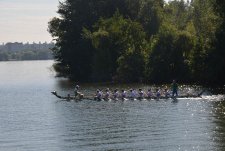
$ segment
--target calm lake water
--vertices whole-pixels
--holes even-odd
[[[163,151],[199,151],[225,151],[225,103],[222,99],[223,95],[207,96],[203,98],[194,99],[162,100],[141,101],[109,102],[97,102],[86,100],[79,102],[71,102],[61,101],[49,93],[56,89],[62,96],[72,92],[74,84],[64,79],[58,79],[54,77],[54,73],[51,69],[52,61],[24,61],[20,62],[0,62],[0,146],[0,150],[5,151],[69,151],[73,150],[80,151],[86,151],[93,150],[97,151],[114,150],[140,150]],[[81,85],[82,91],[86,94],[92,94],[99,85]],[[193,91],[194,88],[183,88],[183,91]],[[135,85],[135,87],[147,88],[149,86],[143,85]],[[132,86],[125,85],[127,88]]]

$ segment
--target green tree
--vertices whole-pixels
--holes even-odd
[[[93,73],[94,79],[101,81],[105,81],[115,79],[121,81],[127,82],[131,82],[138,81],[139,77],[143,77],[144,65],[145,65],[144,56],[145,34],[141,25],[137,22],[135,22],[129,19],[125,19],[117,12],[112,18],[106,19],[100,19],[95,26],[94,32],[90,33],[90,31],[85,31],[85,35],[91,39],[96,50],[94,57],[93,68]]]
[[[161,26],[160,30],[156,37],[152,40],[151,51],[149,54],[148,61],[146,69],[147,79],[148,81],[153,82],[164,83],[169,82],[173,79],[177,79],[184,82],[188,80],[189,80],[190,73],[189,68],[189,55],[190,51],[194,45],[194,41],[192,41],[192,38],[189,33],[177,31],[177,29],[173,26],[169,25],[165,25]]]
[[[177,0],[173,0],[175,1],[170,1],[167,3],[166,3],[163,12],[164,10],[164,22],[168,22],[168,23],[173,25],[174,26],[178,29],[181,30],[185,30],[185,29],[188,24],[188,22],[190,22],[192,18],[193,11],[193,7],[190,7],[190,3],[188,1],[187,3],[183,0],[179,1]]]
[[[220,23],[218,27],[216,29],[216,39],[213,43],[212,52],[211,50],[207,58],[209,63],[208,68],[209,74],[210,72],[209,80],[211,83],[219,85],[224,85],[225,83],[225,78],[224,80],[225,74],[225,43],[224,45],[225,37],[225,1],[219,0],[214,0],[214,9],[216,13],[220,18]]]
[[[9,57],[7,53],[2,51],[0,51],[0,61],[8,61]]]
[[[216,39],[216,32],[220,24],[220,20],[218,16],[215,13],[213,9],[213,0],[206,1],[200,0],[196,0],[192,2],[193,12],[193,24],[195,29],[196,45],[194,49],[193,48],[191,64],[192,69],[193,79],[198,82],[208,84],[217,79],[215,75],[212,75],[217,72],[215,72],[215,68],[210,66],[216,63],[212,59],[216,51],[214,48],[213,44]]]
[[[49,23],[49,31],[56,41],[55,48],[52,49],[57,66],[61,66],[60,69],[65,68],[68,76],[74,79],[81,81],[87,81],[90,77],[92,70],[91,66],[94,49],[90,41],[82,37],[82,32],[83,28],[86,28],[92,30],[92,25],[101,17],[111,17],[117,9],[124,13],[126,12],[125,1],[123,0],[103,0],[99,1],[87,0],[67,0],[64,2],[60,2],[58,12],[60,17],[56,18],[56,17],[52,19]]]
[[[49,23],[49,30],[56,42],[53,52],[56,63],[54,68],[61,75],[73,78],[80,81],[86,81],[90,80],[97,81],[109,81],[115,79],[119,81],[130,82],[137,82],[145,76],[146,80],[152,82],[168,82],[175,78],[182,82],[221,83],[225,83],[224,77],[225,65],[225,46],[223,41],[225,41],[225,9],[225,3],[221,0],[194,0],[186,2],[183,0],[174,0],[166,3],[162,0],[103,0],[99,1],[89,0],[67,0],[60,4],[58,11],[60,17],[53,18]]]
[[[138,14],[137,19],[142,25],[143,26],[146,33],[148,37],[152,37],[151,36],[156,34],[157,33],[162,22],[162,18],[163,14],[162,14],[164,2],[163,0],[140,0],[139,5],[140,6]]]
[[[36,55],[34,52],[30,51],[25,51],[22,53],[21,54],[20,58],[21,56],[21,60],[37,60]]]

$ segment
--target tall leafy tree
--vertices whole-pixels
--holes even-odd
[[[181,30],[185,30],[186,26],[187,26],[188,22],[190,22],[192,18],[192,13],[193,9],[194,8],[190,7],[190,3],[188,1],[187,3],[183,0],[179,1],[177,0],[173,0],[175,1],[170,1],[167,3],[166,3],[163,12],[164,10],[164,21],[169,23],[176,27],[177,29]]]
[[[189,34],[185,32],[179,32],[174,26],[168,25],[163,25],[160,29],[160,30],[156,37],[152,40],[151,51],[149,54],[146,72],[147,74],[147,79],[151,82],[165,83],[172,80],[173,79],[177,79],[184,82],[188,80],[189,78],[190,72],[188,66],[189,65],[187,52],[192,49],[192,48],[194,44],[191,38],[190,34]]]
[[[224,78],[225,64],[224,60],[225,54],[225,47],[223,41],[225,41],[225,3],[221,0],[192,0],[191,2],[182,0],[173,0],[166,3],[162,0],[101,0],[97,1],[93,0],[66,0],[59,4],[58,12],[60,16],[52,19],[49,23],[49,30],[56,42],[53,52],[56,61],[55,68],[61,75],[73,78],[80,81],[86,81],[90,80],[99,81],[109,81],[115,79],[119,81],[133,82],[138,81],[145,76],[147,81],[156,82],[167,82],[174,78],[184,82],[219,83],[225,83]]]
[[[90,79],[91,67],[93,52],[94,48],[92,47],[91,42],[86,39],[82,38],[82,31],[84,27],[87,28],[92,29],[92,25],[101,17],[111,17],[118,8],[122,12],[126,12],[125,3],[125,1],[115,0],[103,0],[99,1],[91,0],[67,0],[64,2],[60,2],[58,12],[61,17],[56,17],[52,19],[49,23],[49,31],[55,39],[56,43],[55,47],[53,50],[54,57],[57,62],[55,66],[58,71],[63,73],[63,75],[68,76],[74,79],[86,81]]]
[[[132,20],[123,18],[118,12],[111,18],[107,19],[100,19],[94,27],[94,33],[86,30],[85,33],[86,37],[90,37],[96,49],[94,57],[93,68],[93,74],[94,78],[100,81],[115,80],[130,82],[138,81],[141,76],[143,77],[143,73],[145,64],[144,56],[145,57],[144,51],[145,41],[145,34],[141,25],[137,22],[133,22]]]
[[[224,80],[225,74],[225,43],[224,45],[225,37],[225,1],[219,0],[214,0],[214,7],[216,14],[220,17],[220,21],[221,21],[219,26],[216,30],[216,39],[212,46],[214,46],[212,50],[209,54],[209,70],[211,74],[210,75],[209,81],[214,84],[224,85],[225,83],[225,78]]]
[[[206,1],[200,0],[194,0],[191,5],[193,8],[193,23],[195,28],[196,36],[195,34],[196,40],[196,46],[194,50],[193,48],[193,54],[191,64],[192,62],[192,66],[193,76],[196,81],[203,83],[210,83],[216,79],[214,75],[215,71],[210,65],[214,64],[212,60],[213,56],[212,54],[215,54],[215,50],[213,44],[216,38],[216,32],[220,23],[220,19],[219,18],[215,13],[213,9],[213,0]]]
[[[162,22],[162,15],[163,17],[162,10],[164,5],[164,1],[162,0],[140,0],[139,5],[140,6],[137,18],[140,23],[141,23],[145,30],[148,37],[150,37],[154,35],[158,32],[160,25]]]

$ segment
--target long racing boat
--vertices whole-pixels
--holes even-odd
[[[59,95],[56,91],[51,92],[53,95],[60,99],[68,101],[74,100],[75,101],[89,100],[100,101],[107,101],[112,100],[116,101],[123,100],[121,101],[126,100],[154,100],[167,99],[171,99],[188,98],[200,98],[202,95],[204,91],[203,89],[201,92],[195,95],[194,94],[190,94],[175,96],[162,96],[158,97],[154,96],[150,97],[141,97],[143,98],[138,97],[134,98],[126,97],[125,98],[119,97],[115,98],[111,97],[107,98],[99,98],[95,96],[86,96],[82,94],[77,96],[73,96],[69,94],[67,96],[63,96]]]

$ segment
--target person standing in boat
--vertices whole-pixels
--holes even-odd
[[[80,89],[79,85],[76,85],[74,90],[75,98],[80,99],[84,98],[84,94],[83,94],[79,92],[79,87]]]
[[[172,97],[177,96],[178,96],[178,85],[174,79],[171,87],[172,91]]]
[[[75,97],[77,97],[79,93],[78,90],[79,92],[79,85],[76,85],[74,91]]]

